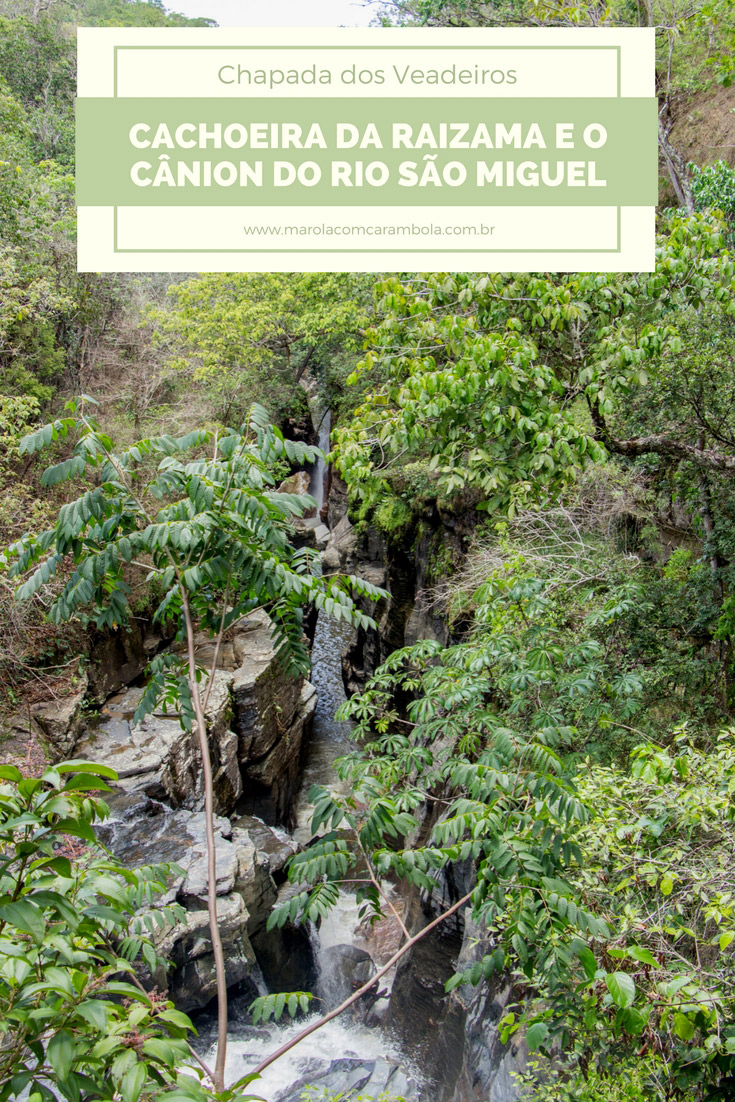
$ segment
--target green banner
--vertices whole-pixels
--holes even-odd
[[[77,202],[79,206],[457,206],[655,206],[657,199],[657,106],[655,98],[595,99],[453,99],[424,97],[389,100],[316,98],[158,99],[81,98],[77,100]]]

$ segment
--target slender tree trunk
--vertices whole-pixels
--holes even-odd
[[[659,113],[658,131],[660,148],[664,157],[672,184],[680,204],[686,210],[688,215],[692,215],[695,209],[692,191],[686,167],[681,155],[669,140],[669,131]]]
[[[205,799],[205,815],[208,861],[208,911],[216,977],[218,1016],[217,1052],[214,1073],[214,1086],[217,1091],[223,1090],[226,1055],[228,1017],[227,992],[224,953],[218,925],[217,908],[216,847],[215,842],[213,781],[206,723],[196,676],[196,664],[194,648],[194,632],[187,595],[184,588],[180,586],[187,636],[190,689],[196,717],[197,730],[201,752]]]

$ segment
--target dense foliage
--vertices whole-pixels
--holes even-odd
[[[346,883],[371,917],[391,913],[394,887],[440,912],[444,876],[460,869],[483,949],[476,963],[448,978],[447,992],[503,975],[513,977],[519,999],[500,1026],[507,1041],[523,1032],[533,1055],[524,1089],[529,1098],[559,1102],[639,1102],[643,1099],[725,1102],[735,1091],[735,913],[732,893],[735,685],[735,301],[733,169],[726,160],[687,168],[671,142],[671,127],[692,94],[733,81],[733,0],[658,0],[602,6],[529,0],[401,0],[385,5],[385,20],[431,25],[656,25],[662,161],[678,205],[659,214],[656,270],[651,273],[403,273],[379,278],[326,273],[133,277],[81,275],[75,272],[73,184],[74,25],[182,26],[207,24],[167,12],[158,0],[0,0],[0,524],[13,545],[0,561],[1,705],[18,709],[25,677],[43,684],[66,659],[77,669],[89,626],[116,631],[139,611],[174,620],[181,639],[200,626],[217,635],[255,606],[268,607],[282,657],[300,674],[309,668],[302,613],[309,604],[372,631],[360,598],[381,595],[356,577],[319,579],[314,555],[292,549],[288,525],[305,501],[275,489],[282,478],[315,459],[305,389],[318,389],[338,420],[335,454],[358,530],[423,578],[422,608],[447,624],[449,646],[428,638],[391,654],[342,712],[355,723],[356,747],[340,764],[350,797],[315,788],[314,843],[289,865],[290,891],[270,924],[323,919]],[[153,905],[165,869],[124,870],[95,846],[92,823],[103,815],[104,770],[67,762],[32,780],[4,765],[0,790],[0,1102],[28,1087],[31,1102],[92,1097],[205,1102],[207,1087],[179,1066],[189,1061],[186,1018],[133,981],[132,961],[154,962],[155,942],[134,914]],[[174,651],[153,663],[141,711],[162,700],[194,729],[201,673]],[[310,1009],[310,991],[263,995],[253,1006],[258,1021]],[[88,400],[64,402],[85,388],[103,397],[99,410]],[[50,452],[52,466],[41,476],[39,452]],[[10,602],[17,585],[28,612]]]
[[[56,442],[70,441],[72,454],[45,470],[42,483],[51,487],[69,479],[86,478],[88,489],[60,509],[54,527],[11,544],[9,577],[25,578],[16,595],[26,601],[70,564],[62,586],[50,605],[49,619],[57,623],[87,613],[98,628],[112,629],[129,623],[132,575],[137,571],[158,589],[160,600],[153,619],[173,618],[179,624],[187,613],[216,635],[257,607],[266,607],[273,622],[277,654],[298,673],[308,672],[309,661],[302,630],[302,609],[310,604],[363,626],[371,621],[355,607],[348,590],[375,597],[381,592],[357,577],[320,579],[308,551],[296,552],[288,541],[288,520],[301,515],[311,499],[277,491],[273,468],[283,459],[303,464],[314,460],[317,449],[287,440],[257,404],[240,430],[196,430],[176,439],[168,434],[141,440],[121,451],[91,415],[92,400],[85,397],[67,402],[67,415],[36,430],[22,441],[21,450],[30,455]],[[140,714],[153,707],[172,677],[182,702],[190,701],[185,661],[171,653],[156,660]]]
[[[207,387],[215,414],[225,420],[241,415],[255,392],[280,421],[286,415],[302,415],[306,400],[299,382],[308,375],[319,377],[325,390],[329,388],[329,367],[337,355],[356,353],[360,323],[370,304],[368,278],[357,273],[259,273],[209,274],[171,286],[168,308],[154,311],[158,340],[171,348],[170,367],[186,374],[190,385]]]
[[[172,1102],[205,1102],[207,1094],[187,1040],[193,1029],[190,1020],[162,995],[142,990],[134,967],[140,957],[151,970],[167,965],[157,955],[154,932],[180,918],[180,907],[155,908],[156,895],[164,891],[170,867],[163,865],[130,870],[97,847],[93,825],[107,816],[109,810],[100,796],[117,777],[112,769],[74,760],[47,769],[40,777],[24,776],[15,766],[0,766],[0,1037],[0,1098],[12,1099],[28,1089],[30,1102],[52,1102],[60,1096],[72,1102],[91,1097],[136,1102],[141,1097],[165,1097]]]

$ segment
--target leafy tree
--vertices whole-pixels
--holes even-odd
[[[694,164],[688,166],[692,176],[692,189],[695,205],[698,210],[712,209],[722,212],[729,226],[727,244],[730,250],[735,242],[734,230],[735,218],[735,170],[723,159],[702,168]]]
[[[447,989],[510,973],[523,999],[501,1023],[506,1041],[522,1026],[544,1069],[561,1054],[561,1064],[548,1086],[548,1098],[671,1099],[688,1090],[698,1099],[725,1097],[735,1055],[732,955],[735,917],[727,881],[733,836],[731,808],[733,735],[726,730],[713,750],[700,749],[682,728],[674,732],[670,751],[649,742],[633,749],[630,767],[564,759],[563,751],[580,730],[661,722],[661,701],[644,701],[633,648],[615,643],[621,622],[637,613],[645,621],[652,589],[615,587],[612,567],[607,592],[601,559],[588,552],[554,573],[552,586],[525,573],[521,555],[490,575],[473,594],[474,629],[463,641],[446,649],[429,640],[393,653],[360,693],[345,704],[339,718],[352,718],[360,747],[338,762],[339,777],[352,782],[349,797],[314,786],[314,842],[288,864],[293,893],[274,910],[270,923],[323,918],[336,902],[340,885],[355,890],[366,918],[389,914],[385,880],[435,896],[443,873],[461,860],[471,864],[470,891],[456,906],[467,904],[488,939],[483,957],[447,981]],[[566,622],[573,587],[595,563],[589,591],[575,595],[586,619]],[[630,1064],[633,1090],[617,1094],[607,1078]],[[260,1016],[279,1016],[290,996],[258,999]],[[389,967],[426,932],[412,936],[395,913],[404,938]],[[433,807],[419,832],[416,811]],[[356,995],[365,994],[383,974],[381,968]],[[289,1047],[329,1019],[309,1024]],[[542,559],[538,545],[528,547],[529,561]]]
[[[13,765],[0,765],[0,1034],[0,1097],[4,1102],[28,1090],[31,1102],[50,1102],[60,1096],[73,1102],[88,1097],[136,1102],[139,1097],[206,1102],[207,1096],[187,1038],[193,1029],[190,1020],[161,995],[144,991],[135,975],[135,963],[141,956],[151,971],[161,964],[148,930],[178,920],[181,909],[175,905],[156,910],[154,897],[165,888],[168,864],[129,870],[98,848],[92,825],[109,814],[101,795],[117,777],[112,769],[81,761],[70,761],[49,768],[39,777],[26,777]],[[225,1099],[239,1096],[232,1090]]]
[[[0,390],[6,394],[34,396],[46,402],[66,378],[72,390],[80,389],[79,374],[88,372],[90,353],[126,301],[127,276],[77,274],[74,242],[75,222],[73,167],[74,141],[74,99],[76,92],[75,22],[111,25],[187,25],[185,17],[170,17],[159,4],[124,0],[91,0],[81,3],[47,0],[0,0]]]
[[[69,169],[73,164],[74,140],[73,104],[76,91],[76,61],[74,43],[47,19],[37,21],[27,18],[10,20],[0,16],[0,71],[10,90],[27,112],[31,135],[31,152],[35,161],[55,160]]]
[[[279,415],[299,410],[305,396],[297,384],[307,367],[323,371],[326,362],[337,353],[356,349],[361,318],[368,306],[367,278],[357,273],[218,273],[206,274],[170,287],[171,310],[156,310],[153,315],[159,327],[159,339],[171,348],[173,366],[190,370],[193,383],[203,383],[217,395],[220,416],[227,418],[247,407],[254,391]]]
[[[434,475],[436,490],[445,500],[470,493],[482,509],[503,510],[556,495],[584,466],[603,457],[604,449],[631,456],[655,453],[677,461],[685,457],[708,469],[735,470],[735,458],[717,448],[699,448],[677,434],[655,433],[623,440],[616,435],[616,418],[648,382],[657,364],[681,351],[680,326],[686,310],[712,303],[728,317],[734,312],[732,261],[722,251],[722,224],[706,214],[686,219],[673,214],[659,240],[655,273],[493,274],[444,274],[388,279],[379,285],[379,323],[368,332],[368,353],[356,372],[370,379],[372,385],[350,424],[337,433],[336,459],[356,498],[371,506],[398,492],[415,501],[424,470]]]
[[[543,1098],[674,1099],[686,1092],[698,1100],[725,1099],[735,1064],[735,988],[730,947],[735,937],[735,920],[728,876],[734,832],[730,805],[735,757],[732,730],[723,733],[714,751],[699,750],[680,728],[670,752],[650,742],[633,750],[630,770],[586,761],[575,778],[552,748],[556,733],[549,723],[535,728],[526,716],[498,712],[495,656],[483,630],[471,640],[446,649],[427,641],[394,653],[359,696],[352,698],[340,713],[356,720],[361,747],[338,762],[339,774],[353,781],[353,795],[342,798],[316,786],[313,828],[322,836],[289,863],[289,880],[303,890],[274,910],[273,925],[302,916],[319,919],[335,904],[338,884],[357,885],[367,915],[388,913],[380,888],[384,876],[433,896],[444,871],[460,860],[472,863],[474,888],[450,910],[466,905],[486,931],[483,957],[447,981],[448,992],[460,984],[476,985],[500,973],[511,976],[522,999],[501,1022],[503,1041],[523,1027],[527,1043],[551,1079]],[[402,839],[416,836],[415,809],[438,801],[426,841],[407,846]],[[410,936],[404,927],[404,942],[386,967],[391,967],[426,931]],[[632,1068],[630,1092],[614,1089],[621,1068]],[[293,1046],[343,1007],[309,1026],[283,1049]],[[259,1001],[262,1014],[277,1014],[276,995]],[[348,1002],[365,993],[384,974],[381,968]]]
[[[640,1087],[631,1097],[727,1099],[735,1071],[735,993],[732,952],[735,930],[729,871],[733,832],[729,793],[735,766],[733,731],[723,731],[711,752],[696,748],[684,728],[677,730],[671,752],[653,744],[640,745],[633,754],[630,772],[589,763],[579,780],[580,797],[594,812],[576,837],[584,859],[570,878],[592,906],[606,915],[613,937],[593,955],[579,951],[580,978],[575,989],[540,988],[544,1009],[538,1008],[540,1047],[547,1056],[561,1045],[567,1073],[582,1093],[570,1093],[569,1098],[628,1098],[614,1090],[621,1068],[629,1066]],[[554,1098],[568,1096],[553,1071],[547,1088]],[[587,1078],[598,1085],[599,1094],[585,1093],[581,1086]]]
[[[643,27],[656,29],[656,85],[659,102],[659,148],[679,205],[690,215],[695,209],[691,183],[685,162],[670,137],[674,121],[672,106],[679,95],[709,85],[713,78],[725,87],[732,85],[735,53],[735,23],[733,19],[733,0],[695,0],[694,4],[675,0],[645,0],[641,3],[619,0],[602,5],[581,0],[384,0],[378,17],[384,25],[477,26],[540,26]]]
[[[72,455],[47,469],[41,481],[51,487],[67,479],[86,478],[88,486],[80,497],[62,506],[54,527],[16,542],[10,550],[15,559],[10,576],[20,577],[32,571],[17,591],[18,599],[28,600],[61,571],[67,574],[49,609],[49,617],[57,624],[85,614],[100,628],[124,627],[130,614],[130,573],[139,572],[163,594],[155,618],[173,618],[186,645],[185,657],[169,652],[153,660],[150,679],[135,716],[139,720],[161,700],[177,710],[183,727],[196,733],[202,758],[209,864],[209,913],[219,998],[217,1062],[214,1071],[215,1088],[222,1090],[228,1018],[223,952],[217,925],[212,775],[205,713],[209,690],[201,686],[194,645],[195,621],[217,637],[210,687],[223,632],[256,607],[266,607],[273,622],[277,653],[294,673],[308,672],[309,660],[302,629],[302,613],[307,604],[363,627],[372,622],[356,608],[349,592],[375,597],[382,592],[355,577],[322,579],[314,574],[309,551],[295,552],[288,543],[288,521],[313,500],[275,492],[272,465],[283,458],[302,465],[315,459],[318,450],[288,441],[269,424],[264,409],[254,405],[249,423],[240,430],[196,431],[178,439],[168,435],[145,439],[120,452],[90,414],[90,398],[68,402],[66,416],[46,425],[24,439],[20,450],[31,455],[54,442],[73,441]]]
[[[607,936],[607,927],[568,884],[567,871],[580,856],[569,836],[572,825],[588,816],[547,732],[503,724],[492,705],[492,679],[484,660],[484,649],[477,641],[445,650],[429,640],[392,654],[359,697],[353,697],[337,715],[356,720],[355,735],[365,745],[337,763],[341,779],[351,781],[351,795],[338,796],[316,785],[309,794],[315,806],[311,830],[323,833],[307,850],[291,859],[287,875],[302,890],[274,909],[270,924],[324,916],[337,901],[339,884],[357,884],[365,915],[377,916],[391,909],[382,885],[387,878],[438,896],[442,872],[455,862],[469,861],[475,871],[470,890],[412,937],[401,922],[403,943],[389,961],[339,1008],[309,1026],[258,1067],[258,1071],[362,996],[420,939],[468,903],[474,918],[492,934],[492,947],[469,971],[450,978],[448,989],[502,973],[511,960],[518,963],[527,981],[538,972],[562,984],[570,973],[574,940]],[[442,811],[423,843],[407,845],[404,839],[419,827],[414,810],[439,798]],[[404,716],[396,711],[395,698],[410,699]],[[355,866],[362,857],[368,874]]]

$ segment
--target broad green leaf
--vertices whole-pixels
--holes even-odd
[[[66,1080],[72,1065],[75,1053],[75,1045],[71,1034],[65,1030],[61,1030],[52,1037],[47,1048],[47,1056],[53,1068],[60,1080]]]
[[[626,973],[620,972],[615,972],[606,975],[605,980],[606,984],[615,1004],[623,1008],[631,1006],[635,998],[635,983],[631,976]]]
[[[686,1015],[681,1012],[677,1011],[674,1016],[673,1027],[674,1031],[682,1040],[687,1041],[691,1040],[695,1033],[696,1028],[694,1022],[689,1019]]]
[[[31,935],[36,943],[40,944],[44,938],[46,927],[42,911],[32,902],[23,900],[0,905],[0,919]]]
[[[147,1078],[146,1066],[141,1062],[138,1062],[125,1073],[120,1084],[120,1092],[123,1102],[137,1102]]]
[[[576,950],[576,954],[583,968],[588,979],[594,979],[597,971],[597,963],[593,953],[587,946],[582,946]]]
[[[83,1018],[99,1032],[103,1032],[107,1029],[108,1017],[107,1009],[105,1005],[101,1000],[91,999],[79,1004],[75,1012]]]
[[[196,1033],[190,1018],[182,1012],[175,1009],[167,1009],[162,1011],[157,1015],[158,1019],[172,1024],[182,1029],[191,1031]]]
[[[657,967],[658,963],[649,950],[636,946],[628,948],[628,956],[635,960],[653,967]]]
[[[537,1022],[529,1026],[526,1033],[526,1040],[529,1051],[535,1051],[544,1043],[549,1033],[548,1025],[544,1022]]]
[[[114,781],[118,779],[118,773],[112,768],[105,765],[81,759],[77,760],[70,760],[60,763],[55,766],[56,771],[62,774],[70,772],[82,772],[109,779]]]

